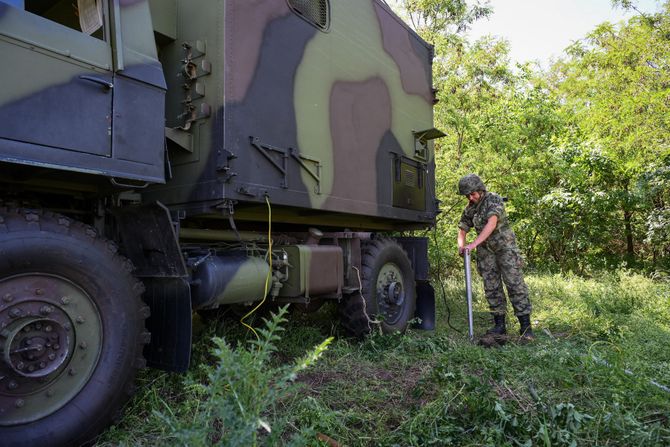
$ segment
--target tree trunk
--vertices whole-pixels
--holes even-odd
[[[626,242],[626,257],[628,261],[634,261],[635,259],[634,244],[632,226],[632,212],[624,209],[623,213],[624,215],[624,226]]]

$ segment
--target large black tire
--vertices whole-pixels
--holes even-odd
[[[77,446],[95,437],[115,419],[131,394],[136,370],[144,365],[142,350],[150,335],[144,331],[144,322],[150,310],[140,301],[144,286],[132,276],[132,263],[116,253],[115,244],[98,236],[93,228],[60,215],[41,211],[0,209],[0,324],[4,329],[0,335],[0,348],[3,352],[0,363],[0,415],[0,444],[14,447],[43,445],[56,446]]]
[[[408,256],[399,244],[391,239],[382,238],[369,241],[362,247],[361,292],[344,297],[340,305],[341,324],[349,334],[359,337],[369,334],[375,324],[379,324],[383,333],[404,332],[414,315],[416,304],[416,291],[414,273]]]

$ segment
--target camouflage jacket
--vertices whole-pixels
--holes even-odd
[[[516,248],[516,240],[515,235],[509,224],[502,197],[495,193],[489,192],[485,192],[479,203],[475,204],[469,203],[463,212],[458,226],[467,232],[474,227],[477,233],[481,233],[489,218],[494,215],[498,216],[498,221],[495,229],[485,242],[481,245],[493,251]]]

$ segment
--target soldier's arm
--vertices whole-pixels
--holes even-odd
[[[462,214],[458,225],[459,231],[457,241],[459,254],[463,254],[466,240],[466,235],[473,226],[472,216],[472,212],[470,207],[466,207]]]
[[[457,239],[458,247],[459,254],[463,254],[465,248],[465,244],[467,231],[462,228],[459,228],[458,237]]]
[[[491,215],[488,220],[482,231],[473,242],[465,247],[465,248],[469,250],[473,250],[487,239],[495,229],[497,225],[498,219],[498,215]]]

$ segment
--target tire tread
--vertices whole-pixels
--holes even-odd
[[[128,380],[124,387],[127,391],[133,389],[137,370],[146,366],[146,361],[142,354],[144,346],[150,342],[151,336],[146,330],[144,321],[149,315],[149,307],[145,305],[141,298],[144,288],[143,283],[133,276],[134,267],[131,261],[120,254],[115,243],[103,237],[91,226],[57,213],[41,209],[19,208],[2,206],[0,210],[0,233],[4,234],[3,239],[9,235],[30,232],[52,233],[73,239],[84,245],[92,245],[91,250],[95,250],[100,256],[106,257],[106,262],[119,266],[119,270],[125,272],[126,278],[118,278],[119,281],[126,281],[132,291],[132,296],[126,298],[134,310],[130,316],[133,320],[130,324],[137,329],[138,336],[133,349],[135,355],[131,365],[132,370],[128,372]],[[51,438],[51,445],[79,445],[89,441],[121,417],[123,407],[131,395],[121,391],[108,405],[105,411],[91,418],[91,423],[78,427],[81,431]],[[20,431],[14,446],[34,444],[34,440],[24,434],[32,432],[28,429],[22,436]],[[30,424],[38,424],[42,421],[51,417],[51,415]],[[76,263],[81,264],[83,260],[72,259]],[[45,432],[53,430],[48,427]],[[22,265],[31,265],[26,262]]]

